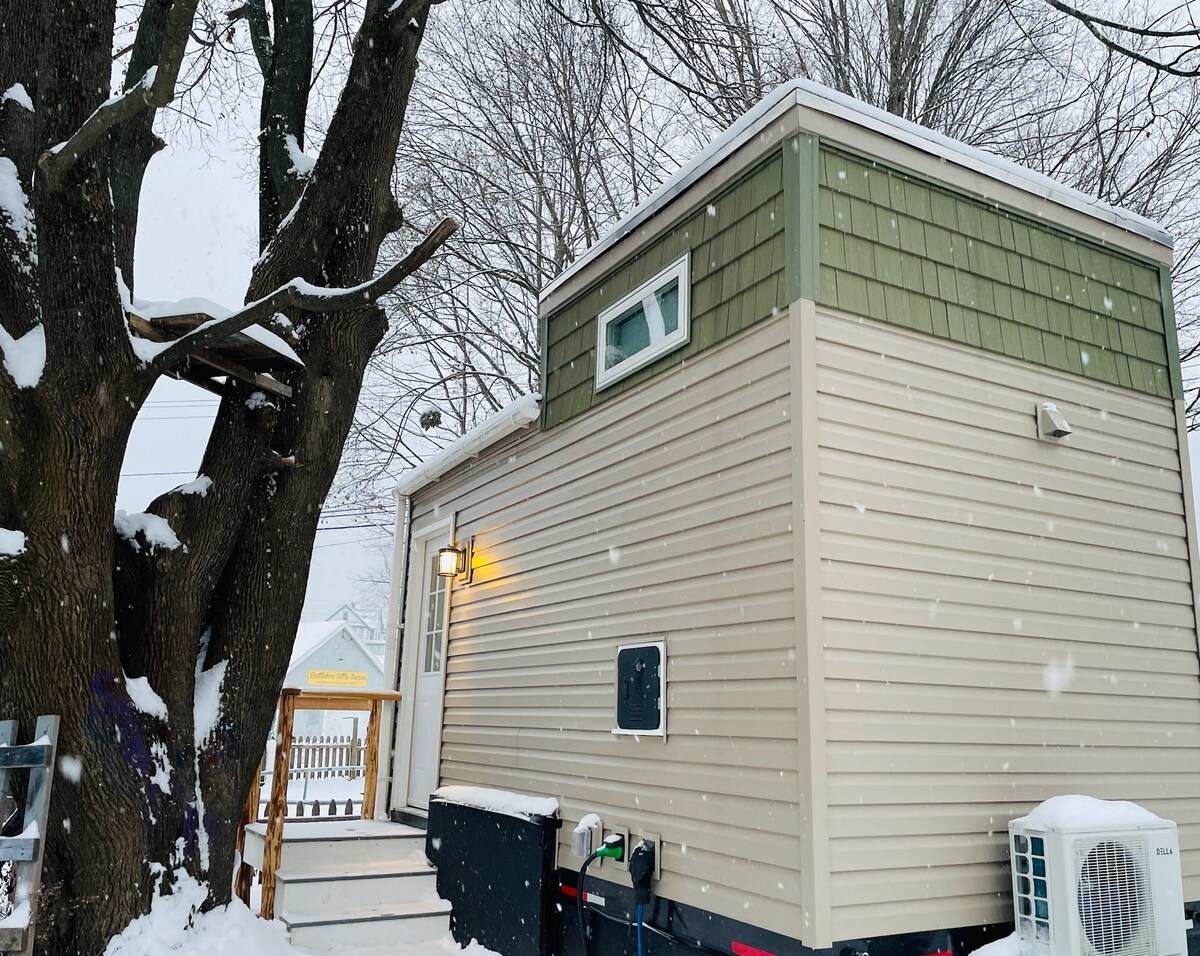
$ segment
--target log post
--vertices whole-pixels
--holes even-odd
[[[258,821],[263,764],[260,762],[259,768],[253,778],[244,809],[242,819],[236,838],[236,850],[239,864],[235,879],[234,891],[236,896],[249,906],[251,888],[253,881],[253,869],[244,861],[245,839],[245,827]]]
[[[365,764],[364,791],[360,815],[362,819],[372,819],[374,815],[379,764],[379,746],[382,710],[382,699],[374,698],[371,702],[367,733]]]
[[[300,691],[294,688],[284,688],[280,697],[276,749],[271,794],[267,810],[267,822],[264,842],[262,871],[262,892],[260,914],[264,919],[274,919],[275,876],[281,857],[284,826],[287,813],[287,795],[289,763],[296,701]]]

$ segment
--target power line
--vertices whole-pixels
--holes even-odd
[[[184,476],[189,475],[196,475],[198,471],[194,470],[180,471],[146,472],[140,473],[121,473],[119,477],[123,478],[132,477]]]

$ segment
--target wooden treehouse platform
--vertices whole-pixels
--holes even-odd
[[[303,363],[287,341],[280,336],[258,325],[253,325],[242,331],[234,333],[219,342],[190,349],[186,365],[172,375],[218,394],[222,392],[221,378],[232,377],[246,382],[268,394],[286,398],[291,397],[292,389],[275,377],[280,374],[303,367]],[[230,313],[218,305],[202,299],[190,299],[175,303],[143,303],[136,301],[126,309],[130,329],[136,336],[158,343],[167,343],[178,339],[205,324],[225,317]]]

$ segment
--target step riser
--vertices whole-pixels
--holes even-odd
[[[284,843],[282,848],[280,869],[298,872],[308,871],[334,870],[341,866],[396,862],[426,862],[424,839],[406,839],[325,841],[306,841],[299,843]]]
[[[317,954],[343,953],[356,947],[366,949],[427,942],[449,933],[449,914],[392,920],[384,919],[359,922],[292,928],[290,935],[292,944],[298,948]]]
[[[426,861],[424,836],[398,838],[321,841],[285,842],[282,848],[280,869],[328,869],[347,864],[380,863],[407,861]],[[263,855],[263,838],[247,832],[243,854],[245,862],[256,869],[261,870]]]
[[[277,913],[305,915],[320,913],[333,913],[342,908],[437,900],[436,877],[433,872],[416,876],[385,876],[341,880],[297,881],[281,877],[277,884]]]

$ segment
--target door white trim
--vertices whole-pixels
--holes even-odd
[[[418,674],[420,645],[424,609],[426,561],[429,544],[440,539],[448,541],[452,536],[454,523],[452,517],[421,526],[413,531],[410,542],[405,590],[405,610],[399,688],[401,694],[393,775],[392,801],[389,809],[410,810],[409,793],[411,765],[412,739],[414,727],[416,683]],[[453,598],[453,579],[449,580],[446,607],[446,624],[443,637],[442,660],[445,668],[445,654],[448,643],[448,627],[450,608]],[[441,742],[439,733],[438,756],[439,763]]]

